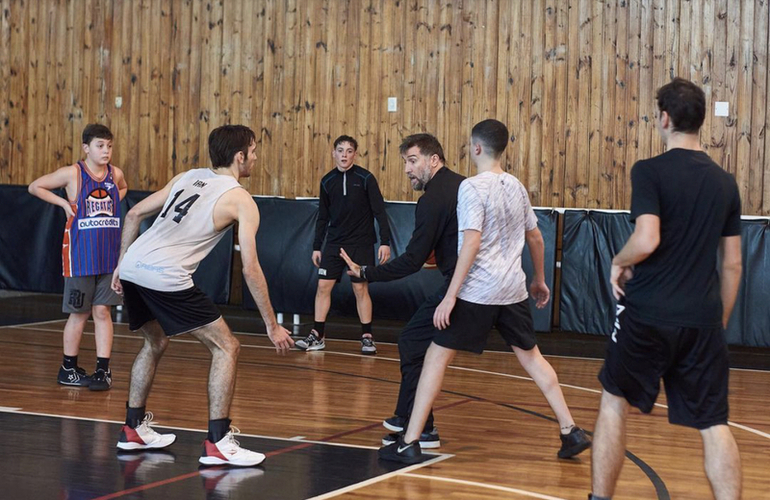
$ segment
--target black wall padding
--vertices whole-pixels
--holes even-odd
[[[535,300],[530,296],[529,301],[534,323],[535,330],[539,332],[551,332],[552,326],[553,305],[556,255],[556,246],[558,219],[558,212],[548,209],[535,209],[538,220],[538,225],[544,240],[544,261],[545,281],[551,293],[551,299],[543,309],[536,309]],[[527,278],[527,286],[529,287],[533,273],[533,266],[528,247],[524,245],[522,266]]]
[[[770,220],[743,220],[742,225],[742,253],[743,269],[742,280],[737,299],[726,333],[728,343],[749,346],[770,347],[770,276]]]
[[[64,211],[29,194],[26,186],[0,185],[0,289],[49,293],[62,293],[63,287],[61,248],[64,228],[66,221]],[[227,234],[201,264],[193,278],[196,284],[218,304],[228,303],[232,269],[233,232],[230,228]],[[129,191],[121,203],[123,217],[130,208],[150,194],[145,191]],[[142,222],[141,233],[151,226],[152,220]],[[64,190],[55,190],[56,195],[64,196]]]
[[[313,314],[318,271],[311,262],[312,247],[318,208],[318,200],[289,200],[273,198],[255,198],[261,214],[261,221],[257,239],[259,258],[267,280],[272,304],[277,312]],[[440,272],[434,269],[424,269],[415,274],[392,282],[370,284],[370,290],[375,318],[408,320],[420,304],[441,285],[444,279]],[[415,204],[388,202],[385,207],[392,233],[392,258],[402,254],[413,232]],[[553,287],[553,272],[555,260],[556,213],[549,210],[537,211],[539,223],[546,242],[546,277],[548,285]],[[340,284],[332,291],[332,315],[357,316],[356,303],[348,275],[344,275]],[[536,329],[550,332],[550,304],[546,309],[533,311]],[[243,301],[245,309],[257,309],[248,290],[244,286]],[[531,259],[525,250],[525,268],[531,269]]]
[[[564,215],[564,222],[561,279],[560,330],[592,334],[607,335],[611,333],[615,315],[615,302],[609,282],[609,276],[612,257],[620,251],[633,230],[628,213],[610,213],[597,211],[567,210]],[[742,240],[743,274],[737,300],[726,334],[727,343],[757,347],[770,347],[770,314],[767,305],[770,301],[770,237],[769,220],[743,220],[742,225]]]
[[[63,293],[62,263],[62,241],[66,217],[64,211],[29,194],[26,186],[2,185],[0,189],[0,289],[49,293]],[[63,190],[58,190],[56,194],[63,195]]]
[[[581,210],[567,210],[564,215],[561,272],[560,330],[594,334],[610,335],[615,317],[615,303],[609,282],[612,257],[619,252],[632,232],[633,227],[629,220],[629,214]]]
[[[226,233],[210,253],[200,264],[193,276],[194,283],[216,304],[227,304],[229,301],[232,270],[234,236],[233,228],[229,228]],[[135,205],[153,192],[150,191],[129,191],[122,201],[122,212],[123,216]],[[146,218],[140,226],[140,234],[147,230],[152,224],[155,218]]]

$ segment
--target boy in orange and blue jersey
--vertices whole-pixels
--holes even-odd
[[[88,387],[92,390],[109,390],[112,384],[112,376],[109,367],[113,336],[111,306],[121,304],[121,299],[110,287],[111,275],[117,265],[121,236],[120,203],[128,188],[122,171],[109,163],[111,159],[113,135],[107,127],[99,124],[88,124],[82,134],[83,150],[87,158],[72,165],[63,167],[32,182],[29,187],[29,192],[47,202],[61,207],[67,216],[62,248],[64,282],[63,312],[70,314],[63,333],[63,362],[58,375],[58,382],[63,385]],[[92,313],[94,318],[97,356],[97,365],[94,374],[90,376],[76,364],[84,326]],[[66,200],[51,191],[58,188],[65,188]]]

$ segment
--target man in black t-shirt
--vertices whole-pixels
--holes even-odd
[[[699,131],[705,117],[705,97],[703,91],[691,82],[678,78],[657,90],[656,127],[668,149],[664,154],[635,163],[631,173],[632,190],[631,219],[636,228],[623,249],[614,257],[610,279],[615,297],[619,300],[614,330],[608,344],[606,359],[599,376],[604,389],[594,437],[592,460],[592,497],[597,500],[611,498],[623,463],[625,443],[625,421],[630,404],[648,414],[653,408],[663,378],[667,395],[669,422],[699,429],[704,445],[704,461],[707,475],[716,499],[739,499],[741,475],[738,449],[728,425],[728,353],[723,333],[735,303],[741,274],[740,199],[735,179],[711,160],[700,148]]]
[[[312,255],[313,264],[318,268],[318,282],[314,311],[314,327],[306,338],[295,343],[298,348],[307,351],[324,350],[325,322],[331,303],[331,295],[334,285],[339,282],[346,265],[340,255],[342,248],[359,260],[369,265],[375,265],[374,246],[376,240],[374,219],[379,223],[380,243],[377,258],[381,265],[390,258],[390,231],[383,198],[376,179],[371,172],[353,163],[357,152],[357,140],[344,134],[335,140],[332,155],[336,166],[322,178],[320,185],[319,209]],[[367,281],[351,276],[362,332],[361,353],[372,355],[377,353],[372,334],[372,304]],[[326,243],[322,254],[324,239]]]

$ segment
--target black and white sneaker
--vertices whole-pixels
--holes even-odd
[[[373,355],[377,353],[376,345],[372,337],[362,337],[361,340],[362,347],[361,348],[361,353],[365,355]]]
[[[91,377],[87,375],[84,369],[80,367],[66,369],[63,365],[60,368],[58,375],[58,383],[62,385],[81,387],[88,387],[91,382]]]
[[[400,433],[404,431],[407,419],[396,415],[395,415],[383,421],[382,425],[387,429],[396,433]]]
[[[439,448],[441,445],[437,427],[434,426],[430,432],[422,432],[419,439],[420,449],[432,449]],[[382,439],[382,445],[386,446],[395,443],[402,434],[403,433],[392,433],[385,435]]]
[[[91,381],[89,387],[90,390],[95,391],[106,391],[110,389],[112,385],[111,370],[106,371],[100,368],[98,368],[91,377]]]
[[[411,443],[405,443],[401,434],[395,443],[383,447],[379,449],[378,454],[379,458],[383,460],[399,462],[407,464],[412,464],[420,462],[422,459],[422,452],[417,440]]]
[[[317,351],[325,349],[325,343],[323,338],[319,337],[318,333],[314,328],[308,336],[304,339],[295,342],[295,346],[300,349],[304,351]]]
[[[562,443],[561,447],[557,454],[558,458],[570,458],[577,455],[591,446],[591,442],[584,430],[576,426],[574,426],[568,434],[560,434],[560,438]]]

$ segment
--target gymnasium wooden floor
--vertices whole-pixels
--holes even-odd
[[[449,371],[435,411],[443,446],[423,464],[405,468],[377,461],[375,451],[385,430],[379,422],[392,413],[399,381],[397,346],[380,342],[377,357],[360,356],[358,341],[328,340],[325,352],[276,355],[265,335],[238,334],[242,346],[232,420],[242,431],[241,444],[269,454],[264,466],[253,470],[198,470],[197,458],[207,420],[206,385],[209,352],[190,337],[175,338],[161,364],[148,405],[158,427],[176,427],[179,439],[167,452],[119,455],[114,447],[124,415],[130,366],[142,340],[122,323],[116,323],[112,366],[115,382],[112,391],[100,393],[56,385],[55,378],[60,359],[63,319],[0,326],[3,361],[0,365],[0,397],[3,453],[0,498],[312,498],[411,499],[497,498],[584,499],[590,488],[590,450],[572,460],[557,460],[558,431],[544,398],[510,353],[490,351],[481,356],[459,355]],[[629,420],[627,457],[618,487],[617,499],[703,499],[712,497],[702,467],[701,443],[697,431],[667,424],[665,408],[659,406],[650,417],[634,413]],[[770,498],[770,370],[731,370],[731,420],[744,465],[744,499]],[[600,387],[596,378],[601,359],[550,356],[578,425],[592,431],[597,413]],[[89,323],[80,353],[80,364],[90,370],[95,359],[93,325]]]

